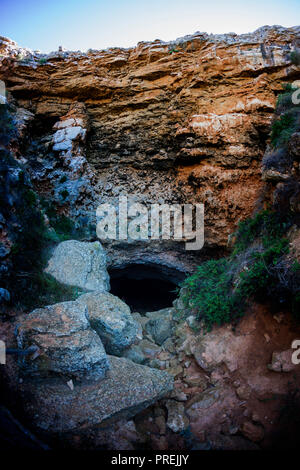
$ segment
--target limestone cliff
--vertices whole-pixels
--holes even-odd
[[[115,199],[121,193],[130,194],[140,202],[204,202],[206,218],[205,246],[224,247],[238,220],[251,214],[263,190],[259,164],[265,150],[276,99],[282,84],[299,78],[299,69],[290,61],[290,54],[299,44],[299,27],[289,28],[265,26],[250,34],[209,35],[205,33],[198,33],[167,43],[158,40],[151,43],[140,43],[133,49],[114,48],[103,51],[75,52],[57,52],[45,55],[30,52],[3,38],[0,44],[0,77],[19,106],[33,113],[31,124],[32,137],[37,141],[44,140],[48,153],[36,148],[30,163],[34,170],[44,167],[39,173],[35,183],[38,190],[59,200],[65,211],[71,210],[73,216],[86,215],[93,217],[97,200]],[[69,148],[60,146],[53,137],[61,119],[71,127],[76,125],[66,121],[73,116],[78,117],[83,134],[73,136],[80,159],[72,165],[67,156]],[[55,163],[45,165],[50,149],[57,161],[62,153],[67,157]],[[58,167],[70,181],[64,185],[58,181]],[[59,196],[65,190],[65,200]]]

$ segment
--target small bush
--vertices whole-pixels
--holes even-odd
[[[26,295],[22,301],[22,306],[28,309],[42,307],[56,303],[65,301],[76,300],[83,291],[78,288],[62,284],[57,281],[50,275],[43,272],[32,272],[28,274]],[[36,294],[38,291],[38,297]]]
[[[283,92],[284,93],[280,93],[277,98],[275,111],[277,115],[281,115],[280,114],[285,112],[290,109],[293,108],[292,95],[293,94],[295,90],[290,83],[282,84]]]
[[[287,239],[278,240],[269,246],[270,240],[268,239],[264,241],[265,249],[263,252],[258,251],[253,253],[253,262],[246,271],[241,272],[240,277],[240,281],[238,289],[240,295],[245,298],[249,298],[251,296],[261,297],[263,295],[265,296],[268,292],[271,293],[277,282],[277,280],[272,271],[273,266],[276,266],[282,256],[288,252],[288,243]]]
[[[30,207],[34,207],[37,201],[37,197],[36,193],[32,190],[30,189],[24,192],[24,196],[25,200]]]
[[[171,47],[169,50],[169,54],[171,54],[179,52],[179,50],[175,47]]]
[[[246,249],[259,236],[263,236],[265,240],[269,240],[269,244],[281,237],[291,225],[289,214],[282,215],[281,213],[273,211],[267,209],[257,213],[256,215],[241,222],[239,222],[237,231],[235,235],[236,239],[233,254],[235,255]]]
[[[13,117],[12,118],[11,110],[10,106],[6,104],[1,104],[0,107],[0,147],[2,146],[4,147],[8,145],[11,140],[17,137],[17,133]]]
[[[291,52],[290,57],[291,62],[295,65],[300,65],[300,50],[296,49],[295,51]]]
[[[183,284],[185,293],[182,299],[186,306],[196,312],[196,319],[203,320],[207,330],[210,330],[214,324],[221,325],[232,320],[238,316],[236,301],[237,299],[229,294],[233,287],[233,277],[228,274],[229,270],[229,260],[224,259],[207,261],[197,268],[196,273],[186,279]]]
[[[50,224],[53,229],[53,231],[47,233],[47,236],[54,241],[62,241],[70,239],[77,239],[79,240],[85,238],[88,234],[88,232],[93,233],[96,231],[88,224],[88,220],[85,220],[83,224],[77,224],[70,218],[63,214],[61,215],[57,214],[57,211],[52,202],[44,198],[41,198],[41,205],[48,218],[49,218]]]
[[[21,307],[30,308],[57,302],[63,300],[71,300],[78,294],[74,289],[60,284],[43,272],[50,252],[54,244],[62,240],[72,238],[75,230],[75,224],[65,216],[58,215],[52,204],[44,199],[40,200],[39,196],[32,190],[29,176],[25,169],[15,160],[9,149],[8,145],[17,136],[13,114],[14,110],[5,105],[0,105],[0,147],[5,144],[6,148],[0,148],[0,211],[6,221],[6,228],[8,236],[11,241],[11,249],[9,256],[10,269],[2,275],[1,281],[10,291],[14,304]],[[45,213],[47,214],[52,228],[45,224]]]
[[[231,257],[218,260],[208,261],[199,266],[194,274],[186,279],[182,285],[182,299],[187,309],[195,314],[198,320],[202,320],[206,329],[210,330],[213,325],[222,325],[223,323],[234,322],[243,315],[248,301],[250,297],[261,298],[265,299],[269,295],[275,296],[277,286],[279,282],[279,267],[289,248],[288,241],[284,235],[290,225],[288,216],[284,217],[276,212],[266,210],[257,214],[252,218],[240,223],[236,236],[235,249]],[[292,296],[293,302],[297,302],[297,289]],[[291,283],[288,288],[291,290]]]
[[[74,234],[75,230],[75,225],[73,221],[65,215],[61,215],[56,217],[52,224],[55,230],[61,237],[65,238],[69,238]]]
[[[286,112],[273,122],[271,132],[271,142],[274,148],[281,146],[286,144],[297,127],[297,112],[293,110]]]

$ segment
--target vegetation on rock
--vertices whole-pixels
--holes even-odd
[[[267,210],[263,210],[257,213],[252,217],[239,223],[231,256],[227,258],[208,261],[202,264],[193,275],[187,278],[182,285],[181,297],[188,311],[193,313],[199,321],[203,322],[205,329],[210,330],[212,326],[236,321],[245,311],[249,299],[264,300],[268,299],[279,305],[285,305],[298,316],[300,311],[300,264],[288,257],[289,249],[288,231],[297,220],[296,215],[289,209],[288,211],[274,205]],[[286,162],[292,163],[292,159],[286,147],[293,133],[299,129],[300,108],[293,105],[291,98],[294,88],[286,84],[284,91],[278,98],[276,109],[277,117],[272,126],[271,137],[272,146],[280,149],[274,154],[269,155],[263,161],[264,167],[282,166],[282,158]],[[291,186],[287,183],[286,194]]]
[[[240,223],[236,236],[235,247],[231,257],[208,261],[199,266],[196,272],[185,280],[182,286],[184,294],[182,298],[186,306],[193,311],[198,320],[202,320],[209,331],[214,324],[220,325],[234,321],[243,315],[249,298],[253,296],[258,299],[271,295],[277,298],[279,293],[282,298],[283,293],[276,292],[279,284],[279,277],[282,273],[282,265],[285,256],[288,252],[288,241],[285,235],[290,223],[289,217],[284,217],[273,211],[262,211],[252,218]],[[295,277],[300,280],[300,271],[291,266],[285,266],[291,278],[290,283],[287,287],[284,300],[289,302],[295,309],[300,291],[299,286],[296,292],[289,292],[296,282]]]
[[[295,65],[300,65],[300,53],[299,49],[297,49],[291,53],[290,56],[291,62]]]
[[[271,136],[271,142],[273,147],[275,148],[286,145],[289,140],[294,131],[295,132],[299,125],[300,119],[300,106],[293,104],[292,96],[296,89],[290,84],[284,84],[283,87],[283,93],[279,94],[276,105],[276,111],[275,119],[272,125]]]
[[[2,280],[12,295],[12,300],[16,306],[21,306],[29,309],[39,306],[64,300],[72,300],[78,296],[78,290],[58,283],[54,278],[43,272],[48,256],[55,242],[75,237],[76,228],[73,222],[64,215],[58,215],[54,209],[50,210],[51,204],[39,198],[38,194],[34,191],[26,168],[15,159],[13,153],[10,149],[14,147],[18,134],[14,114],[14,108],[7,105],[0,105],[0,212],[7,225],[8,236],[7,243],[10,247],[3,262],[4,269],[0,273]],[[47,219],[53,223],[52,228]]]

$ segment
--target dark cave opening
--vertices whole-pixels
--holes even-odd
[[[36,116],[32,123],[31,124],[31,135],[35,138],[41,138],[48,134],[52,134],[55,132],[53,129],[54,124],[58,121],[59,121],[60,117],[57,115],[52,116],[44,115],[36,115]]]
[[[171,307],[173,302],[177,296],[177,288],[179,284],[185,277],[185,273],[168,267],[152,264],[131,264],[124,267],[117,267],[109,269],[111,289],[111,293],[119,297],[130,307],[132,312],[136,311],[142,314],[152,311],[156,311],[165,308]]]

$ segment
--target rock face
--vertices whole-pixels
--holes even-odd
[[[104,250],[99,242],[90,243],[88,242],[81,242],[74,240],[68,240],[57,245],[49,261],[45,271],[50,274],[61,283],[79,287],[83,289],[101,292],[109,290],[109,277],[106,268],[106,258]]]
[[[134,319],[131,314],[130,309],[124,302],[117,297],[109,293],[86,293],[78,298],[78,302],[87,306],[88,313],[90,324],[100,337],[108,354],[119,355],[127,348],[139,339],[142,339],[141,334],[141,329],[139,325]]]
[[[29,358],[26,364],[25,371],[29,373],[48,374],[52,372],[77,376],[83,376],[97,374],[98,378],[103,377],[110,366],[101,340],[89,324],[87,307],[81,303],[70,301],[34,310],[31,314],[24,316],[18,327],[18,346],[24,349],[30,346],[37,346],[36,357]]]
[[[95,215],[96,201],[117,203],[119,194],[132,194],[135,200],[148,204],[162,201],[166,203],[205,203],[206,226],[205,248],[226,246],[228,235],[234,231],[238,221],[250,215],[263,186],[259,164],[264,152],[276,99],[276,93],[280,91],[282,82],[290,82],[296,78],[297,67],[291,63],[290,54],[299,44],[299,27],[289,28],[265,26],[250,34],[213,35],[198,33],[167,43],[156,41],[149,43],[142,42],[132,49],[117,48],[86,53],[58,52],[42,56],[22,50],[15,44],[3,38],[0,43],[1,59],[0,79],[5,81],[8,92],[35,116],[35,122],[44,122],[44,135],[49,137],[48,152],[53,149],[54,157],[50,162],[45,152],[48,167],[35,180],[35,186],[55,197],[67,190],[69,194],[61,203],[66,211],[78,217]],[[163,243],[154,250],[145,244],[133,251],[124,242],[111,245],[112,263],[117,264],[121,258],[139,260],[156,258],[156,262],[175,264],[182,268],[190,267],[193,260],[178,256],[181,248],[180,243]],[[62,162],[68,183],[56,177]],[[76,156],[76,168],[71,167],[70,151]],[[21,54],[28,59],[26,64],[16,58]],[[95,184],[90,185],[90,172]]]
[[[134,415],[171,391],[173,386],[172,378],[168,373],[136,364],[124,358],[109,356],[111,368],[107,376],[104,380],[75,384],[73,391],[68,388],[66,384],[56,379],[40,382],[37,387],[32,381],[25,381],[21,388],[23,393],[33,395],[35,406],[33,410],[29,404],[27,412],[34,426],[45,431],[56,433],[61,433],[96,425],[106,420],[120,418],[128,418]]]

